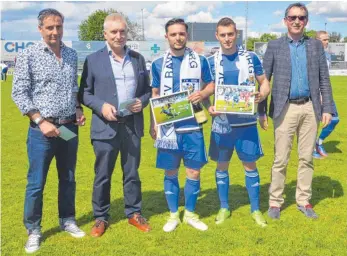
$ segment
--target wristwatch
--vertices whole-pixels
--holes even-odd
[[[34,119],[33,122],[38,125],[45,119],[41,116],[39,117]]]

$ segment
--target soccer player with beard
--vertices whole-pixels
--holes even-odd
[[[180,189],[178,179],[178,171],[182,158],[186,169],[186,181],[184,190],[185,204],[184,222],[199,230],[204,231],[208,229],[207,225],[200,220],[197,214],[194,213],[197,200],[200,190],[200,170],[207,162],[202,126],[198,124],[195,118],[191,118],[169,125],[155,126],[152,118],[150,132],[152,138],[156,140],[156,147],[158,147],[156,168],[165,170],[164,183],[164,189],[166,198],[170,212],[170,217],[162,229],[166,232],[170,232],[176,229],[180,222],[178,209]],[[186,47],[188,36],[187,30],[188,26],[183,19],[172,19],[166,23],[165,28],[166,32],[165,37],[168,41],[169,45],[169,50],[161,57],[153,61],[151,70],[152,76],[152,98],[171,94],[193,85],[194,91],[189,97],[190,101],[195,104],[207,98],[214,93],[214,84],[207,60],[204,56],[199,55],[190,49]],[[201,85],[203,81],[206,85],[203,90]]]

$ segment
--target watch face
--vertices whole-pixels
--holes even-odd
[[[34,123],[38,125],[43,119],[42,117],[39,117],[35,119],[34,122]]]

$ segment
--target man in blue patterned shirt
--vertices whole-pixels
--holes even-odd
[[[55,156],[59,180],[58,204],[59,208],[59,220],[61,229],[69,233],[74,237],[82,237],[86,234],[77,227],[75,220],[75,193],[76,185],[74,176],[76,163],[78,142],[77,136],[69,140],[65,140],[60,137],[61,133],[60,128],[63,126],[78,135],[78,125],[84,125],[85,119],[82,109],[77,100],[78,85],[77,80],[77,52],[65,46],[62,41],[64,16],[55,9],[43,9],[38,16],[39,28],[43,41],[29,47],[17,56],[12,93],[12,97],[23,115],[27,115],[30,120],[27,142],[27,148],[29,163],[29,168],[27,177],[28,183],[26,189],[24,212],[24,223],[29,235],[25,248],[27,253],[32,253],[40,249],[43,190],[51,161]]]

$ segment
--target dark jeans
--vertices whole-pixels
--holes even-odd
[[[111,178],[119,152],[121,153],[121,165],[123,173],[123,187],[125,210],[125,215],[129,218],[136,212],[140,213],[142,200],[141,193],[141,184],[138,171],[140,161],[141,139],[135,134],[133,122],[125,124],[119,124],[116,135],[113,139],[107,140],[93,140],[92,143],[96,157],[95,166],[95,176],[93,190],[93,196],[92,203],[95,218],[108,221],[109,217],[110,201]]]
[[[58,172],[59,183],[58,194],[58,198],[59,218],[69,218],[75,216],[75,191],[76,185],[74,176],[77,156],[78,140],[78,136],[66,141],[59,137],[55,138],[45,137],[37,125],[30,123],[27,141],[27,150],[29,162],[29,168],[27,178],[28,183],[26,189],[24,211],[24,224],[28,231],[41,228],[42,210],[43,202],[43,192],[50,164],[54,156],[56,159],[56,165]],[[64,125],[74,133],[78,134],[78,127],[72,123]]]

